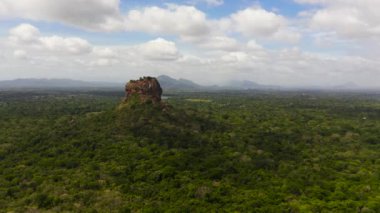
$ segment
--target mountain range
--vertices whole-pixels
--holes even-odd
[[[96,81],[94,82],[77,80],[67,79],[40,79],[30,78],[28,79],[20,79],[0,81],[0,89],[4,90],[9,89],[47,89],[51,88],[60,89],[78,89],[82,88],[91,89],[119,89],[124,87],[124,83],[106,82]],[[264,85],[248,80],[241,81],[237,80],[229,81],[222,85],[204,86],[193,82],[193,81],[181,78],[176,79],[166,75],[159,75],[157,78],[161,86],[164,90],[191,91],[205,91],[228,90],[249,90],[253,89],[262,90],[274,90],[293,89],[284,87],[276,86]],[[348,83],[329,88],[324,88],[316,87],[315,90],[358,90],[363,89],[354,83],[350,82]],[[292,88],[297,90],[308,89],[313,89],[313,87],[308,88]]]
[[[189,80],[180,78],[178,80],[173,78],[166,75],[161,75],[157,77],[157,79],[164,90],[194,90],[201,89],[204,87],[200,85],[193,82]]]
[[[108,82],[92,82],[76,80],[68,79],[36,79],[30,78],[32,79],[19,79],[3,81],[0,81],[0,89],[35,89],[58,88],[67,89],[72,88],[118,88],[122,86],[121,84]]]
[[[181,79],[175,79],[166,75],[162,75],[158,77],[157,77],[162,87],[167,90],[238,90],[259,89],[266,89],[275,88],[273,87],[259,84],[255,82],[247,80],[242,81],[238,81],[236,80],[228,82],[221,86],[216,85],[210,86],[206,86],[200,85],[189,80],[180,78]]]

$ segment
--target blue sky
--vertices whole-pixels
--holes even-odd
[[[315,7],[316,6],[312,6],[303,4],[298,4],[291,0],[267,0],[263,1],[241,0],[224,0],[224,3],[218,6],[209,5],[205,2],[195,1],[188,0],[176,1],[158,1],[136,0],[122,0],[121,3],[121,7],[124,12],[130,9],[140,8],[147,6],[163,6],[169,3],[174,4],[197,5],[197,7],[203,11],[207,12],[210,18],[219,18],[223,17],[240,10],[244,9],[248,7],[259,5],[269,11],[278,11],[282,14],[291,17],[295,17],[301,11]]]
[[[226,0],[187,0],[179,1],[163,0],[157,1],[139,0],[55,0],[0,0],[0,47],[3,51],[0,55],[0,80],[31,77],[40,78],[70,78],[88,80],[122,81],[142,75],[156,75],[165,74],[180,78],[187,78],[203,84],[222,84],[231,80],[249,79],[260,83],[293,86],[329,86],[352,81],[364,87],[376,86],[380,75],[378,58],[380,42],[379,3],[371,0],[355,1],[329,0],[268,0],[254,1],[242,0],[238,1]]]

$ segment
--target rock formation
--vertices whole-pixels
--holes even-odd
[[[154,103],[158,103],[161,102],[162,89],[159,83],[156,78],[150,77],[144,77],[137,80],[132,80],[128,82],[125,88],[126,96],[126,100],[127,102],[131,100],[135,97],[142,103],[148,102],[150,101]]]

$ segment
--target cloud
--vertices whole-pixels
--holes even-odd
[[[100,58],[96,60],[91,62],[90,65],[95,66],[110,66],[120,63],[120,61],[116,59],[104,58]]]
[[[173,61],[177,60],[182,56],[174,42],[159,38],[137,45],[128,46],[102,47],[98,47],[93,45],[86,40],[78,37],[62,37],[57,35],[49,36],[44,36],[39,30],[39,29],[29,24],[21,24],[9,30],[8,42],[10,47],[15,49],[13,53],[14,57],[18,59],[25,59],[29,58],[25,50],[19,49],[22,48],[35,52],[37,56],[32,58],[43,63],[55,63],[56,61],[49,60],[51,61],[44,60],[48,57],[58,56],[63,60],[68,60],[75,61],[79,64],[86,66],[112,66],[120,63],[121,61],[126,60],[142,63],[149,61]]]
[[[47,37],[41,36],[39,29],[29,24],[21,24],[13,28],[9,32],[9,39],[14,45],[19,46],[24,46],[24,45],[49,51],[70,54],[84,54],[92,52],[92,47],[90,43],[86,40],[76,37],[69,37],[51,36]]]
[[[39,38],[39,40],[44,48],[45,48],[50,51],[60,52],[72,54],[82,54],[89,53],[92,51],[92,47],[89,43],[89,42],[83,39],[76,37],[71,37],[65,38],[57,36],[53,36],[49,37],[43,37]]]
[[[71,11],[78,14],[68,18],[61,12],[67,10],[67,5],[59,12],[57,10],[36,12],[40,8],[53,8],[51,1],[29,0],[43,5],[30,6],[25,0],[19,0],[27,5],[9,8],[13,5],[19,5],[18,1],[0,0],[0,14],[15,13],[11,17],[15,17],[61,23],[85,29],[103,31],[122,31],[147,33],[159,38],[139,44],[124,45],[120,44],[97,46],[83,38],[59,35],[47,35],[31,24],[22,24],[10,30],[7,38],[0,38],[0,45],[4,56],[0,65],[3,70],[12,70],[12,74],[4,73],[10,76],[32,75],[56,77],[60,74],[75,78],[116,81],[149,74],[167,74],[177,77],[189,78],[204,83],[217,83],[234,78],[247,79],[268,84],[278,84],[294,86],[329,85],[353,81],[363,85],[377,85],[380,78],[378,54],[372,59],[365,57],[374,49],[373,42],[366,52],[356,52],[332,53],[328,55],[306,52],[296,48],[280,49],[283,45],[272,45],[272,41],[280,41],[292,44],[300,40],[301,32],[312,30],[312,36],[320,39],[320,43],[327,44],[326,39],[335,45],[341,45],[333,39],[340,37],[352,42],[344,45],[354,46],[352,39],[369,40],[379,38],[377,31],[378,27],[376,8],[380,8],[375,1],[331,0],[296,0],[301,4],[319,4],[314,10],[303,11],[303,15],[294,20],[256,6],[243,9],[220,19],[211,19],[203,12],[193,6],[169,5],[162,7],[151,6],[127,11],[124,15],[119,12],[118,6],[107,12],[100,9],[98,15],[86,10],[87,7],[81,7],[84,11]],[[110,6],[119,1],[93,0],[94,4]],[[305,18],[310,28],[302,29],[298,22],[304,24]],[[273,49],[264,48],[260,42],[270,44]],[[19,59],[32,59],[34,63],[24,63]],[[114,21],[115,25],[111,24],[107,26],[107,20]],[[77,4],[89,2],[81,0]],[[87,18],[93,15],[102,17]],[[64,1],[56,0],[58,5]],[[20,8],[25,8],[23,15]],[[332,49],[337,52],[343,49]],[[182,44],[177,46],[176,41]],[[181,50],[181,46],[187,47]]]
[[[40,31],[35,27],[29,24],[21,24],[16,27],[11,29],[9,32],[9,37],[11,41],[18,43],[33,43],[38,42],[38,40],[40,36]]]
[[[289,27],[289,22],[286,18],[282,16],[259,7],[252,7],[241,10],[227,17],[213,20],[208,18],[206,14],[194,6],[171,4],[167,4],[163,7],[151,6],[130,10],[123,14],[119,9],[120,0],[59,0],[55,1],[47,0],[4,0],[0,2],[0,17],[15,18],[23,18],[27,19],[51,22],[57,22],[87,30],[96,31],[117,31],[138,32],[147,33],[158,36],[177,36],[183,41],[200,44],[211,47],[217,45],[221,38],[225,39],[231,47],[221,47],[225,49],[235,49],[233,42],[229,37],[229,32],[236,32],[248,37],[262,38],[291,43],[296,43],[301,37],[299,33]],[[37,30],[34,35],[31,29],[24,29],[29,31],[31,34],[18,33],[20,39],[29,40],[39,35]],[[223,0],[196,0],[197,3],[203,2],[215,6],[223,4]],[[205,43],[210,41],[210,45]]]
[[[112,66],[116,64],[120,63],[120,55],[114,50],[108,47],[94,47],[92,52],[93,54],[97,59],[91,62],[90,61],[90,65],[95,66]]]
[[[335,32],[340,37],[346,39],[357,39],[361,40],[366,39],[379,39],[380,35],[380,14],[377,9],[380,8],[380,1],[368,0],[363,0],[359,1],[351,0],[296,0],[296,2],[306,4],[319,4],[321,8],[314,11],[309,12],[309,24],[311,28],[317,31]]]
[[[262,46],[258,44],[255,40],[251,40],[247,42],[246,47],[251,50],[259,50],[263,48]]]
[[[219,83],[233,79],[249,79],[264,84],[295,86],[313,86],[317,85],[330,86],[353,81],[360,85],[377,85],[380,77],[379,62],[361,57],[339,56],[332,56],[309,53],[296,48],[277,50],[268,50],[258,44],[252,39],[235,49],[228,48],[224,51],[216,51],[210,46],[204,49],[200,49],[201,53],[193,55],[196,51],[190,54],[184,50],[180,51],[175,42],[159,38],[137,45],[92,46],[91,51],[87,50],[80,54],[76,51],[69,51],[65,41],[66,37],[56,36],[63,39],[54,40],[54,36],[45,36],[38,31],[31,41],[26,38],[27,43],[23,43],[5,46],[0,42],[3,52],[12,57],[4,58],[1,64],[2,70],[12,70],[12,74],[7,74],[7,78],[27,76],[42,77],[40,76],[75,78],[76,79],[118,81],[125,80],[143,75],[153,75],[166,74],[176,77],[188,78],[204,84]],[[216,37],[214,41],[217,47],[224,43],[234,42],[228,38]],[[47,37],[56,43],[65,45],[51,45],[55,48],[48,49],[48,45],[40,40]],[[32,63],[23,63],[19,61],[28,58],[33,51]],[[35,31],[33,27],[28,27],[31,31]]]
[[[240,46],[239,42],[235,39],[230,37],[224,36],[211,36],[206,38],[205,38],[202,40],[198,41],[198,45],[202,48],[210,50],[227,51],[234,51],[240,48]]]
[[[28,58],[27,52],[23,50],[15,50],[13,53],[14,57],[18,59],[25,60],[29,59]]]
[[[100,57],[107,58],[118,58],[118,54],[113,50],[111,48],[105,47],[106,48],[102,47],[96,47],[93,49],[93,53],[98,56]]]
[[[246,62],[250,60],[251,59],[250,55],[244,52],[231,52],[226,55],[222,56],[222,61],[232,63],[230,62],[237,63]]]
[[[241,33],[246,36],[268,36],[272,35],[277,32],[279,28],[285,25],[285,19],[281,16],[274,14],[276,13],[269,12],[261,8],[248,8],[231,15],[231,21],[233,26],[235,26],[235,30]]]
[[[164,7],[158,7],[154,6],[130,10],[126,14],[122,14],[119,7],[120,0],[57,0],[53,1],[49,0],[2,0],[0,3],[0,17],[11,18],[21,18],[40,21],[52,22],[56,22],[75,27],[92,31],[131,31],[144,32],[154,34],[177,35],[183,37],[196,37],[206,34],[210,31],[206,14],[192,6],[169,4]],[[224,1],[218,0],[206,0],[205,2],[211,5],[220,5]]]
[[[122,30],[124,27],[121,15],[119,9],[119,0],[53,0],[55,1],[47,0],[2,0],[0,3],[0,17],[26,18],[27,19],[51,22],[52,21],[61,23],[72,26],[95,31],[115,31]]]
[[[265,9],[258,7],[251,7],[239,11],[233,14],[227,19],[221,19],[220,24],[224,30],[232,30],[242,34],[246,37],[251,38],[251,37],[260,38],[272,39],[291,43],[295,43],[301,38],[300,34],[290,29],[288,25],[288,20],[284,17],[273,12],[266,11]]]
[[[125,18],[126,31],[133,31],[144,32],[153,34],[172,35],[178,35],[183,38],[192,37],[199,37],[206,36],[210,31],[210,27],[207,20],[205,13],[199,10],[192,6],[169,5],[165,8],[155,7],[147,7],[141,10],[133,10],[129,11]]]
[[[178,50],[175,43],[171,41],[168,41],[162,38],[157,38],[157,39],[150,41],[138,46],[139,53],[147,59],[150,60],[157,60],[168,61],[177,60],[181,55]]]

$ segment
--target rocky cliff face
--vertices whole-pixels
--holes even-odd
[[[128,82],[125,88],[126,96],[126,100],[127,102],[135,98],[136,97],[142,103],[148,102],[150,101],[154,103],[158,103],[161,102],[162,89],[159,83],[156,78],[150,77],[144,77],[137,80],[132,80]]]

